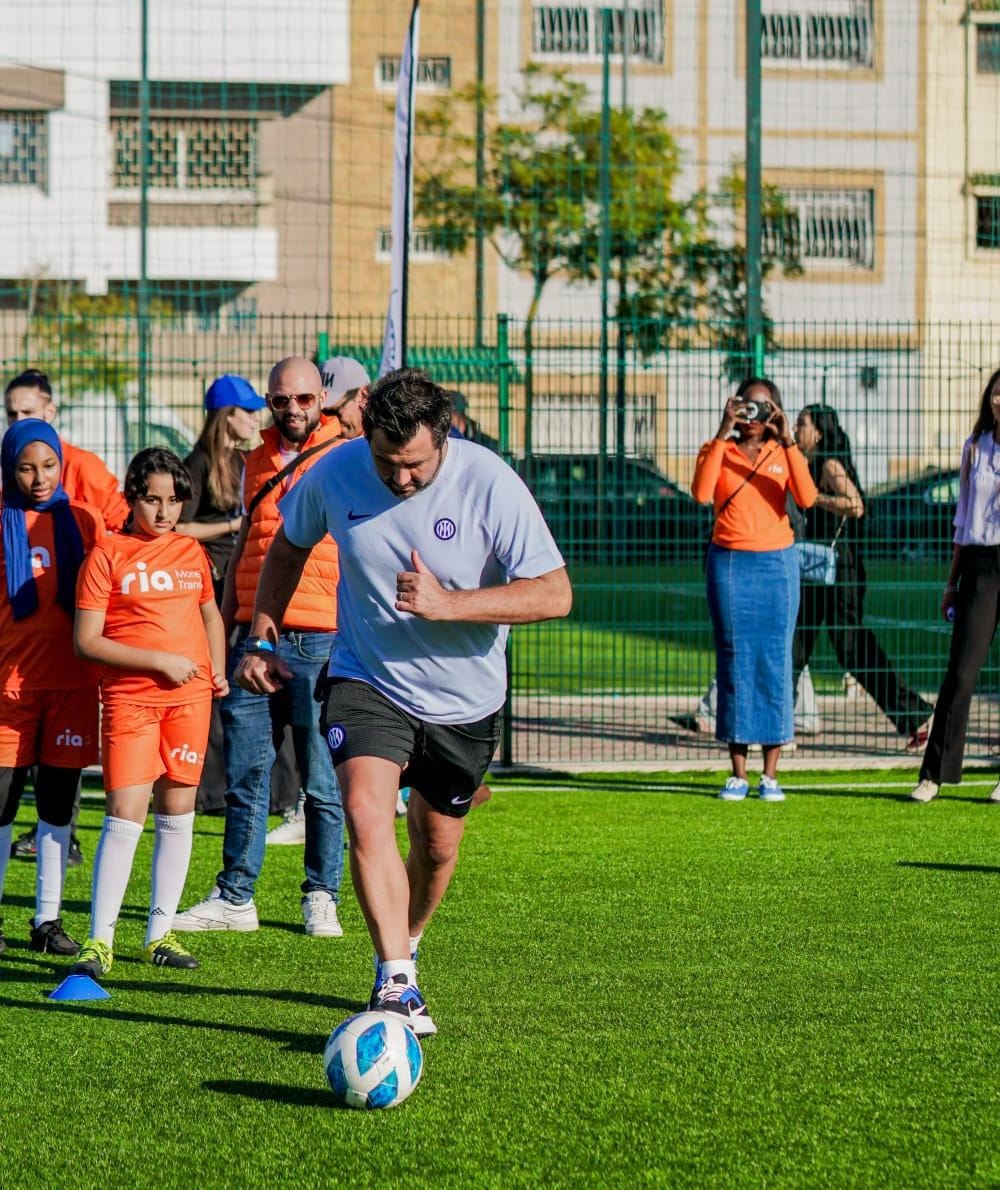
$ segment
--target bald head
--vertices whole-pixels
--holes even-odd
[[[322,387],[322,380],[319,370],[312,361],[300,356],[289,356],[277,362],[270,371],[268,383],[268,392],[290,391],[293,386],[296,392],[319,392]]]
[[[322,381],[320,373],[314,364],[304,357],[289,356],[276,363],[269,374],[267,398],[274,423],[286,446],[293,449],[300,447],[317,427],[321,415]]]

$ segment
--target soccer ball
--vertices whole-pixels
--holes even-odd
[[[396,1106],[408,1097],[419,1082],[423,1067],[422,1052],[415,1033],[405,1022],[389,1014],[368,1011],[352,1016],[341,1023],[331,1034],[324,1049],[324,1068],[331,1090],[339,1103],[355,1108],[387,1108]]]

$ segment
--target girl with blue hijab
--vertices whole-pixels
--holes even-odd
[[[0,898],[11,847],[13,825],[30,767],[36,765],[35,796],[39,820],[37,836],[36,912],[30,923],[30,949],[61,955],[75,955],[80,947],[63,930],[60,912],[76,789],[82,768],[97,760],[98,699],[96,670],[75,656],[73,641],[76,578],[84,556],[105,531],[99,511],[69,500],[61,484],[62,452],[59,437],[48,422],[28,418],[9,426],[0,445],[2,504],[0,511]],[[0,955],[6,949],[0,920]]]

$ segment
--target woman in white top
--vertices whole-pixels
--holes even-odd
[[[1000,369],[996,370],[986,383],[976,424],[963,449],[952,561],[941,605],[942,616],[955,619],[948,667],[937,701],[934,720],[920,772],[920,780],[910,799],[926,803],[937,796],[941,783],[960,783],[970,705],[980,671],[988,656],[1000,613]],[[1000,783],[990,792],[989,801],[1000,802]]]

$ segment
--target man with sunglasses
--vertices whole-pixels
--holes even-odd
[[[211,896],[174,918],[175,931],[227,930],[247,932],[260,928],[253,896],[264,858],[271,771],[286,725],[290,726],[305,799],[305,876],[302,903],[306,934],[336,938],[343,933],[336,913],[343,868],[343,814],[340,792],[327,747],[317,728],[316,684],[327,663],[336,634],[336,591],[339,571],[337,547],[328,536],[316,546],[293,592],[281,633],[268,641],[250,634],[250,621],[264,559],[282,523],[277,501],[313,466],[344,440],[339,419],[322,414],[323,385],[316,366],[302,357],[288,357],[271,370],[266,398],[274,424],[261,432],[262,444],[246,457],[244,473],[244,518],[226,578],[222,612],[229,636],[237,629],[230,655],[231,671],[247,656],[269,651],[281,659],[289,675],[283,685],[263,698],[233,685],[221,708],[227,781],[223,866]]]

